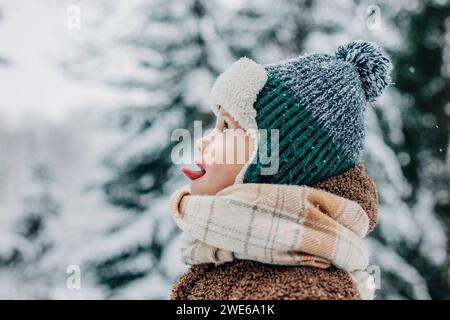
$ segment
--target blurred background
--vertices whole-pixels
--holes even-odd
[[[186,181],[171,160],[171,132],[176,128],[193,128],[193,120],[201,120],[210,127],[214,120],[206,99],[215,77],[239,57],[247,56],[261,63],[269,63],[308,52],[334,52],[338,45],[356,39],[376,41],[384,47],[394,62],[393,85],[366,113],[367,137],[363,159],[379,193],[379,226],[367,242],[372,253],[371,261],[381,269],[381,289],[376,292],[379,299],[449,299],[450,149],[450,2],[443,0],[359,1],[260,0],[256,1],[220,0],[130,0],[124,1],[0,0],[0,298],[51,299],[167,299],[173,281],[185,271],[178,252],[178,231],[169,214],[168,195]],[[73,288],[69,282],[74,270],[81,272],[80,286]]]

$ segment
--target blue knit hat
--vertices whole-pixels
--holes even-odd
[[[300,185],[312,185],[348,170],[357,164],[365,140],[364,115],[366,104],[374,101],[387,87],[391,81],[389,75],[392,65],[377,44],[363,41],[354,41],[339,47],[334,55],[322,54],[309,54],[272,64],[261,65],[247,58],[241,58],[220,75],[213,86],[210,97],[213,110],[217,115],[219,106],[223,107],[245,129],[268,129],[269,139],[261,140],[258,134],[253,135],[257,142],[251,158],[236,178],[236,182],[247,183],[266,183]],[[278,139],[279,167],[277,173],[268,175],[262,174],[262,168],[267,167],[258,151],[262,148],[271,152],[270,129],[278,129]]]

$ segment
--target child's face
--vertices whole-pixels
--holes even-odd
[[[219,112],[215,127],[211,133],[196,141],[196,164],[204,170],[195,171],[184,168],[182,170],[185,175],[191,179],[191,194],[213,195],[234,183],[236,177],[243,167],[249,161],[253,145],[253,140],[245,131],[224,109],[219,107]]]

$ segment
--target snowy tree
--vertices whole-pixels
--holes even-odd
[[[171,141],[171,133],[178,128],[187,128],[193,133],[194,120],[203,120],[203,129],[210,127],[214,119],[207,98],[215,77],[239,57],[247,56],[261,63],[267,63],[309,52],[332,52],[342,43],[360,38],[379,42],[391,56],[394,64],[394,85],[373,105],[366,109],[367,135],[364,157],[368,173],[376,183],[379,197],[379,224],[374,234],[367,240],[372,256],[371,262],[381,269],[381,290],[377,291],[378,298],[449,298],[448,264],[449,192],[450,179],[449,116],[450,44],[449,5],[444,1],[333,1],[285,0],[276,2],[264,0],[242,2],[218,0],[190,0],[186,1],[136,0],[117,2],[99,1],[80,1],[83,14],[82,30],[70,35],[82,45],[76,50],[62,50],[60,58],[64,72],[73,79],[106,84],[117,108],[112,112],[91,111],[96,102],[90,101],[83,112],[72,114],[59,125],[24,123],[23,128],[12,133],[0,126],[0,297],[51,298],[167,298],[172,283],[184,270],[178,250],[178,231],[169,215],[168,197],[175,188],[186,182],[171,159],[172,147],[179,141]],[[82,270],[82,291],[69,291],[66,286],[66,267],[74,263]],[[21,62],[0,47],[0,68],[11,70]],[[46,137],[43,143],[34,143],[44,131]]]
[[[40,263],[54,248],[56,240],[53,236],[57,227],[57,219],[60,213],[60,206],[55,188],[55,182],[51,162],[45,154],[39,151],[42,135],[37,135],[32,146],[34,157],[29,163],[29,167],[22,183],[19,188],[21,195],[20,205],[5,210],[3,219],[7,229],[2,233],[0,251],[0,266],[2,273],[2,278],[8,273],[18,285],[9,289],[12,296],[21,297],[48,298],[47,293],[44,288],[52,281],[52,277],[48,277],[46,268],[41,268]],[[8,286],[8,282],[4,281],[2,285]]]
[[[450,6],[448,2],[424,1],[415,12],[399,12],[394,18],[396,23],[406,27],[402,33],[406,41],[405,47],[394,55],[396,89],[408,100],[404,103],[402,115],[404,142],[400,145],[391,142],[402,166],[402,171],[412,187],[412,193],[406,200],[413,208],[414,219],[420,229],[418,241],[414,243],[404,244],[397,246],[398,253],[419,271],[426,281],[431,297],[435,299],[449,299],[450,283],[448,277],[448,235],[450,204],[449,188],[450,184],[450,161],[449,157],[450,115],[447,109],[450,101],[450,79],[448,51],[449,46],[450,14]]]
[[[137,2],[133,13],[134,27],[116,37],[115,49],[107,53],[105,61],[114,61],[119,57],[128,61],[126,69],[107,74],[105,81],[127,92],[142,92],[146,99],[130,100],[111,117],[123,134],[123,140],[104,162],[112,174],[104,186],[105,195],[110,203],[124,210],[124,221],[110,227],[102,242],[98,243],[97,251],[101,253],[96,255],[89,265],[97,270],[98,283],[110,289],[112,297],[136,297],[140,291],[140,297],[157,298],[167,298],[171,284],[184,268],[175,248],[177,230],[170,217],[167,195],[183,182],[171,159],[171,151],[176,142],[171,140],[171,132],[177,128],[189,128],[192,132],[194,120],[203,120],[203,129],[211,125],[213,118],[207,102],[208,92],[215,77],[232,58],[216,31],[214,15],[223,14],[213,1],[161,1]],[[151,286],[161,288],[152,292]]]
[[[47,161],[43,162],[42,161],[34,164],[31,171],[32,175],[32,186],[37,190],[29,191],[33,192],[22,201],[23,207],[23,217],[19,220],[18,233],[21,236],[32,245],[32,254],[26,258],[23,253],[24,260],[29,259],[36,261],[52,247],[52,240],[45,237],[51,233],[47,230],[52,219],[58,215],[59,206],[54,197],[51,190],[53,179],[52,174]]]
[[[110,236],[119,239],[129,235],[119,248],[105,259],[95,260],[99,271],[99,282],[110,287],[115,297],[130,293],[137,286],[148,285],[151,281],[166,282],[165,291],[155,297],[167,297],[168,289],[184,267],[172,267],[173,272],[167,274],[166,269],[171,266],[180,264],[180,258],[176,250],[177,231],[170,217],[167,197],[183,180],[171,158],[171,152],[175,142],[171,142],[171,132],[177,128],[188,128],[192,133],[194,120],[202,120],[203,130],[211,126],[213,115],[208,104],[209,91],[216,76],[242,55],[248,55],[256,59],[273,57],[280,58],[287,52],[279,43],[299,50],[309,27],[299,14],[302,9],[307,10],[311,5],[306,1],[300,6],[292,1],[286,6],[270,7],[269,1],[258,3],[264,7],[252,6],[244,8],[229,7],[225,2],[193,0],[184,2],[170,1],[153,1],[145,5],[138,3],[138,10],[144,18],[138,20],[136,29],[120,35],[120,53],[135,59],[125,72],[112,75],[106,80],[111,84],[131,91],[142,90],[147,94],[146,102],[121,108],[116,118],[117,122],[125,133],[125,139],[106,161],[114,176],[105,184],[105,193],[112,204],[124,208],[135,222],[112,229]],[[135,261],[142,261],[146,256],[148,263],[134,269]],[[260,51],[251,48],[260,43]],[[268,23],[260,24],[265,17]],[[292,39],[291,46],[286,44]]]
[[[412,53],[405,30],[415,30],[401,27],[415,13],[428,18],[429,14],[419,3],[407,1],[390,4],[381,2],[375,7],[368,1],[337,3],[329,1],[316,2],[287,0],[278,3],[259,1],[240,3],[189,1],[182,4],[169,1],[164,3],[151,2],[151,10],[140,9],[146,18],[139,26],[139,32],[131,32],[123,37],[120,48],[132,51],[135,63],[127,69],[128,78],[120,74],[110,83],[133,90],[143,89],[151,98],[141,105],[122,108],[118,119],[127,136],[107,162],[115,175],[104,187],[110,203],[124,208],[139,217],[145,216],[156,231],[160,222],[170,226],[163,200],[179,182],[174,176],[174,167],[170,160],[170,131],[175,128],[192,127],[193,120],[202,120],[208,125],[212,119],[206,103],[207,93],[215,76],[237,58],[244,55],[266,63],[307,52],[333,52],[338,44],[358,38],[378,41],[393,57],[393,62],[397,65],[397,52]],[[435,187],[424,183],[431,176],[423,170],[430,167],[417,164],[410,154],[417,146],[407,136],[414,137],[417,133],[408,133],[411,127],[404,115],[412,113],[403,110],[417,109],[411,102],[412,90],[409,94],[404,88],[402,77],[395,73],[396,85],[373,106],[368,106],[366,151],[363,156],[369,173],[377,185],[380,200],[379,215],[379,227],[368,242],[373,253],[373,263],[380,266],[382,273],[382,286],[378,294],[379,298],[425,298],[446,296],[449,292],[446,278],[447,242],[444,221],[440,220],[436,200],[429,191]],[[112,272],[101,280],[115,290],[129,283],[140,283],[153,272],[144,268],[158,271],[162,269],[156,261],[164,261],[164,244],[177,232],[172,230],[170,236],[160,239],[147,237],[143,246],[137,234],[101,266],[114,269],[115,265],[124,265],[140,256],[153,252],[153,263],[133,273]],[[438,194],[445,199],[443,186],[449,185],[441,173],[445,170],[445,162],[441,161],[440,173],[433,176],[443,178]],[[448,129],[441,123],[442,151],[448,139]],[[370,25],[374,10],[380,10],[379,24]],[[111,233],[118,237],[131,228],[124,226]],[[446,99],[434,109],[442,113]],[[414,180],[410,165],[418,176],[421,171],[421,178]],[[445,159],[445,150],[439,154]],[[162,275],[167,281],[171,275]],[[440,78],[440,72],[436,71],[435,76]],[[441,46],[440,56],[444,57]],[[429,233],[423,226],[434,232]]]
[[[448,77],[443,72],[445,68],[445,35],[449,12],[448,4],[431,1],[400,1],[395,3],[360,1],[341,4],[324,1],[315,7],[313,20],[316,24],[333,25],[325,33],[320,30],[311,34],[306,46],[312,50],[325,49],[329,50],[341,42],[361,38],[377,41],[388,51],[394,63],[393,86],[374,106],[370,106],[366,112],[368,128],[364,158],[369,174],[376,183],[380,200],[379,215],[379,225],[369,242],[373,256],[372,263],[379,265],[381,269],[381,288],[378,292],[378,298],[407,298],[411,299],[448,298],[450,293],[447,273],[448,267],[448,222],[445,218],[448,214],[449,158],[445,151],[448,147],[449,127],[448,115],[443,114],[449,100],[448,89]],[[374,13],[379,21],[370,20]]]

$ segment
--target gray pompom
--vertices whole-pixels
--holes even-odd
[[[367,101],[373,102],[387,87],[391,83],[390,72],[392,68],[392,64],[386,55],[382,51],[380,47],[376,43],[372,43],[360,40],[357,40],[338,47],[335,54],[336,58],[353,64],[357,69]]]

